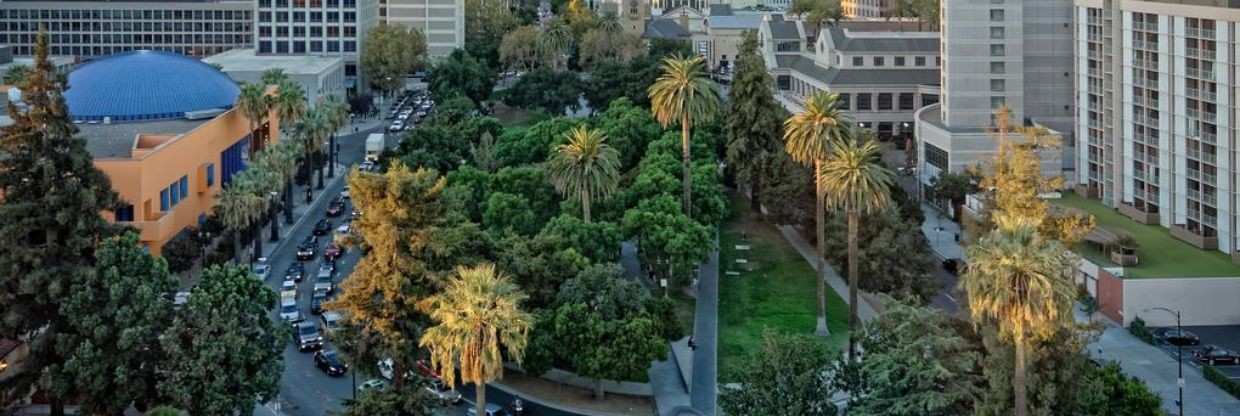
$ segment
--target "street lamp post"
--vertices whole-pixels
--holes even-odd
[[[270,231],[270,241],[273,242],[278,241],[279,237],[279,225],[280,221],[277,212],[279,200],[279,193],[274,191],[270,192],[270,205],[269,216],[271,224]]]
[[[1177,343],[1178,378],[1177,383],[1179,398],[1177,401],[1179,416],[1184,416],[1184,394],[1185,380],[1183,376],[1182,343]],[[1145,308],[1145,311],[1159,310],[1174,314],[1176,318],[1177,335],[1183,335],[1181,316],[1181,311],[1162,307]]]

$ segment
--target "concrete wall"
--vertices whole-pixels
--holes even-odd
[[[1127,325],[1139,315],[1150,326],[1175,326],[1175,318],[1172,314],[1162,311],[1146,311],[1150,308],[1159,307],[1182,311],[1183,325],[1231,325],[1240,324],[1240,277],[1233,278],[1179,278],[1157,279],[1123,279],[1122,301],[1122,324]]]

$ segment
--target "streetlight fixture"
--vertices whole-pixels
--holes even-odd
[[[1179,399],[1177,403],[1179,411],[1179,416],[1184,416],[1184,393],[1185,381],[1183,373],[1182,347],[1181,343],[1177,343],[1178,378],[1177,383],[1179,395]],[[1183,333],[1181,322],[1181,311],[1162,307],[1151,307],[1143,310],[1143,312],[1147,312],[1156,310],[1170,313],[1176,316],[1176,321],[1177,335],[1182,335]]]

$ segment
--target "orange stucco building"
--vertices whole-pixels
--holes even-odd
[[[126,205],[112,213],[104,213],[109,220],[133,226],[140,231],[140,241],[154,254],[160,254],[165,243],[190,226],[200,224],[212,210],[222,187],[248,164],[251,122],[234,107],[239,89],[226,75],[196,60],[171,53],[143,51],[116,55],[83,65],[69,74],[69,86],[65,94],[70,113],[99,169],[109,176],[113,188]],[[273,112],[258,130],[273,143],[279,139],[279,123]]]

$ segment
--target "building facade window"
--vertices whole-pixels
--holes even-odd
[[[215,165],[213,163],[206,165],[205,173],[206,177],[205,182],[208,187],[214,186],[215,182]]]
[[[1002,74],[1006,73],[1005,68],[1005,62],[990,62],[990,72],[993,74]]]
[[[990,39],[1005,39],[1005,28],[1000,26],[996,26],[994,27],[990,27]]]
[[[851,105],[850,104],[851,98],[851,94],[846,93],[838,94],[838,109],[843,110],[850,110]]]
[[[1005,91],[1005,79],[991,79],[990,82],[990,87],[992,92],[1001,92]]]
[[[858,110],[863,110],[867,111],[872,110],[871,93],[858,93],[856,97],[857,97],[856,108]]]
[[[1004,21],[1005,14],[1003,9],[990,9],[990,21],[995,22],[1000,22]]]
[[[949,156],[946,151],[930,143],[925,143],[924,146],[925,160],[928,164],[937,168],[942,171],[948,171],[949,161]]]
[[[904,67],[906,63],[906,58],[902,56],[897,56],[893,58],[894,60],[894,66],[899,67]]]
[[[872,61],[874,66],[879,67],[881,67],[885,65],[885,57],[877,56],[875,58],[874,56]]]
[[[915,95],[912,93],[899,93],[899,110],[915,110]]]
[[[889,111],[893,109],[893,94],[889,93],[879,93],[877,96],[877,106],[878,110],[883,111]]]
[[[992,96],[990,99],[990,105],[992,110],[996,110],[1006,105],[1006,98],[1002,96]]]
[[[990,47],[990,52],[991,56],[1006,56],[1005,49],[1005,45],[1001,44],[991,44]]]
[[[916,56],[918,57],[914,57],[914,65],[918,67],[924,67],[926,64],[926,60],[924,56]]]
[[[852,60],[852,66],[856,67],[860,67],[864,66],[864,58],[862,57],[853,57]]]
[[[134,206],[131,204],[125,204],[119,208],[115,211],[115,215],[116,221],[121,222],[130,222],[134,221]]]

